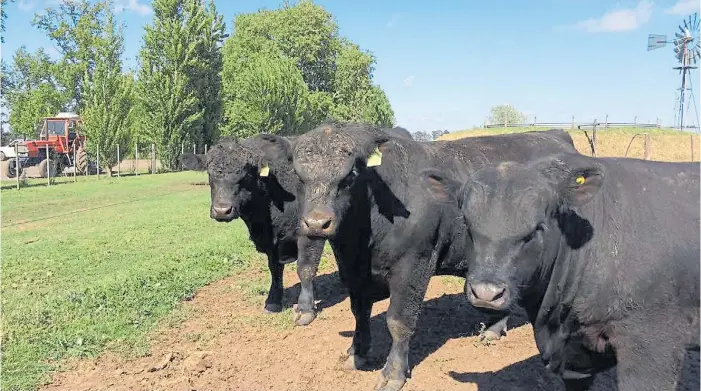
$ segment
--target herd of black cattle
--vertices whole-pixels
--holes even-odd
[[[376,389],[398,391],[404,386],[409,369],[409,348],[431,275],[453,275],[465,277],[464,294],[472,305],[490,314],[494,320],[483,336],[499,339],[505,332],[509,311],[521,306],[533,327],[536,345],[547,368],[560,376],[568,390],[588,390],[596,374],[615,366],[619,390],[673,390],[677,385],[686,349],[699,350],[700,164],[645,161],[626,158],[593,158],[577,153],[571,137],[562,129],[469,138],[452,141],[417,142],[405,128],[381,129],[367,125],[326,123],[302,135],[288,138],[263,133],[243,140],[224,138],[205,155],[185,154],[180,158],[186,169],[208,171],[211,194],[210,218],[225,222],[242,218],[258,251],[267,255],[272,281],[264,310],[274,312],[282,311],[283,266],[296,260],[301,286],[294,322],[304,326],[316,319],[313,283],[325,241],[329,240],[342,282],[348,291],[356,328],[344,367],[355,370],[365,364],[371,344],[369,324],[373,303],[390,297],[386,321],[393,342]]]

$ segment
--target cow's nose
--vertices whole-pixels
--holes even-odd
[[[472,304],[479,307],[483,307],[495,309],[501,309],[506,303],[508,299],[508,292],[505,284],[499,284],[483,282],[468,282],[466,292]]]
[[[301,223],[303,232],[308,235],[317,236],[326,236],[333,232],[335,219],[333,212],[327,208],[317,209],[303,216]]]
[[[233,211],[233,206],[212,206],[212,217],[215,218],[225,218],[231,215]]]

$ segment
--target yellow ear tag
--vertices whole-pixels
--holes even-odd
[[[381,165],[382,158],[382,154],[377,147],[376,147],[372,154],[368,157],[366,165],[368,167],[372,167]]]
[[[576,178],[576,183],[580,185],[584,183],[585,182],[585,178],[582,176],[580,176]]]
[[[269,167],[266,163],[266,165],[260,169],[259,175],[262,177],[267,177],[269,174]]]

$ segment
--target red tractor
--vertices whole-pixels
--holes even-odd
[[[76,174],[87,174],[88,170],[87,154],[84,147],[86,138],[80,131],[82,122],[79,116],[73,113],[60,113],[54,117],[43,118],[39,138],[35,140],[27,140],[18,143],[19,156],[10,159],[8,166],[8,177],[18,176],[17,167],[18,159],[22,170],[32,167],[37,166],[37,176],[46,177],[48,171],[52,177],[62,173],[66,173],[66,168],[76,170]]]

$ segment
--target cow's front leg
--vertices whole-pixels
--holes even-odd
[[[362,289],[354,288],[350,288],[349,293],[351,304],[351,309],[355,318],[356,326],[351,346],[347,351],[348,357],[343,365],[344,369],[349,370],[360,369],[367,361],[370,349],[371,338],[370,327],[370,319],[373,303],[370,297]]]
[[[387,324],[392,340],[392,345],[385,365],[376,386],[376,390],[385,391],[399,391],[404,386],[409,370],[409,364],[408,360],[410,340],[414,333],[421,310],[426,290],[431,276],[429,262],[404,262],[400,261],[393,272],[390,282],[390,303],[387,313]]]
[[[316,318],[313,282],[318,270],[321,256],[325,242],[325,240],[311,239],[305,236],[301,236],[297,241],[298,251],[298,257],[297,270],[300,281],[301,289],[299,294],[297,307],[294,313],[294,321],[296,325],[303,326],[309,325]]]
[[[277,251],[271,251],[268,255],[268,265],[271,276],[271,283],[268,295],[265,304],[265,313],[277,313],[282,311],[283,287],[283,276],[284,264],[278,263],[278,255]]]

